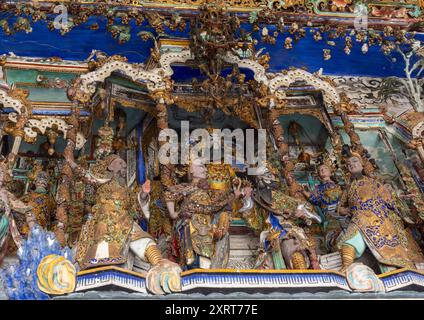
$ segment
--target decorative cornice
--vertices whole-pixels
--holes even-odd
[[[28,139],[34,141],[37,137],[39,133],[44,135],[47,129],[51,128],[62,132],[64,139],[66,139],[67,133],[70,127],[65,120],[54,117],[45,117],[39,120],[33,119],[28,120],[24,129],[25,134]],[[86,140],[81,132],[78,131],[76,141],[76,149],[78,150],[82,148],[85,144]]]
[[[89,71],[87,63],[83,63],[75,64],[77,63],[59,62],[50,61],[47,59],[38,59],[34,61],[30,61],[13,59],[7,58],[3,68],[6,68],[24,70],[31,70],[36,69],[40,71],[44,71],[62,73],[76,73],[80,74]]]

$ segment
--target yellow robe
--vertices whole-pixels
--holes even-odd
[[[341,200],[341,205],[348,204],[351,215],[351,221],[345,233],[341,238],[339,242],[339,248],[347,241],[356,236],[359,231],[363,239],[378,261],[383,264],[391,266],[415,268],[414,263],[423,262],[424,258],[422,253],[418,245],[407,230],[403,226],[402,222],[397,215],[397,210],[391,199],[390,194],[381,183],[374,179],[364,176],[353,181],[347,193],[344,194]]]

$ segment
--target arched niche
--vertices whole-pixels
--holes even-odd
[[[162,54],[157,67],[147,70],[145,64],[132,64],[127,62],[121,57],[111,57],[109,61],[103,63],[100,67],[93,71],[82,75],[75,81],[77,94],[75,99],[85,103],[93,96],[96,91],[96,84],[103,82],[114,72],[119,72],[125,75],[134,81],[146,84],[148,90],[152,93],[156,91],[167,90],[173,90],[169,86],[168,82],[173,73],[172,64],[179,63],[184,63],[193,58],[189,49],[185,49],[178,52],[169,52]],[[316,74],[311,73],[302,69],[293,69],[287,70],[277,73],[267,73],[265,68],[256,61],[249,59],[240,59],[231,53],[227,53],[222,59],[229,64],[236,64],[241,68],[250,69],[254,74],[254,79],[260,84],[265,84],[270,90],[274,94],[279,98],[285,98],[284,90],[292,84],[298,81],[302,81],[318,90],[322,90],[324,102],[326,106],[334,106],[340,102],[340,96],[336,89],[335,85]]]

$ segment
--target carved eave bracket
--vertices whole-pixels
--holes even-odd
[[[286,98],[285,89],[297,81],[302,81],[311,86],[323,92],[323,96],[326,106],[334,106],[340,102],[340,97],[335,85],[317,75],[302,69],[293,69],[287,70],[277,73],[267,73],[265,68],[261,64],[254,60],[248,59],[241,59],[229,52],[223,59],[227,62],[233,64],[238,64],[239,67],[248,69],[254,72],[254,78],[258,83],[266,85],[270,90],[271,93],[275,95],[278,99],[282,100]]]
[[[174,74],[170,64],[181,62],[182,64],[192,57],[189,50],[184,50],[177,53],[166,53],[161,56],[159,60],[159,66],[151,70],[146,70],[145,65],[143,64],[132,64],[127,62],[121,57],[111,57],[112,59],[106,62],[94,71],[82,75],[76,79],[71,97],[72,98],[84,104],[87,104],[96,91],[96,83],[103,82],[114,72],[121,72],[130,78],[134,81],[139,82],[146,83],[148,90],[152,92],[164,91],[169,90],[169,78]]]
[[[193,57],[189,49],[184,49],[178,52],[169,52],[162,54],[159,60],[159,66],[150,70],[146,70],[144,65],[140,64],[131,64],[121,59],[107,61],[94,71],[80,76],[74,83],[74,99],[84,104],[88,103],[90,99],[96,91],[96,83],[102,82],[114,72],[120,72],[131,78],[134,81],[146,83],[149,91],[154,92],[169,91],[169,80],[173,73],[172,64],[177,63],[184,63]],[[241,68],[245,68],[253,71],[255,81],[268,87],[271,93],[281,100],[285,98],[285,89],[293,83],[297,81],[302,81],[317,89],[322,90],[324,99],[327,106],[334,106],[340,102],[340,97],[334,85],[322,78],[317,74],[313,74],[301,69],[294,69],[285,71],[278,73],[267,73],[264,67],[257,61],[250,59],[241,59],[230,53],[229,53],[222,59],[229,64],[236,64]]]
[[[16,111],[9,114],[9,120],[13,122],[17,122],[18,115],[29,115],[31,111],[31,105],[27,98],[28,94],[25,90],[19,89],[8,89],[0,87],[0,104],[2,104],[4,108],[10,108]]]
[[[70,128],[70,126],[62,119],[55,118],[51,117],[47,117],[40,120],[32,119],[28,120],[26,127],[24,128],[25,136],[25,141],[30,142],[34,142],[36,139],[39,133],[44,135],[47,129],[54,129],[62,133],[65,141],[67,137],[67,133]],[[76,138],[76,149],[79,150],[83,147],[86,141],[84,135],[79,131]]]

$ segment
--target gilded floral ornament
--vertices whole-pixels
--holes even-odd
[[[352,12],[353,10],[354,9],[348,6],[348,5],[352,4],[353,1],[351,0],[331,0],[330,3],[330,10],[333,12],[339,11],[344,12],[348,10],[348,11]]]
[[[331,50],[329,49],[323,49],[323,58],[324,60],[328,60],[331,59]]]

